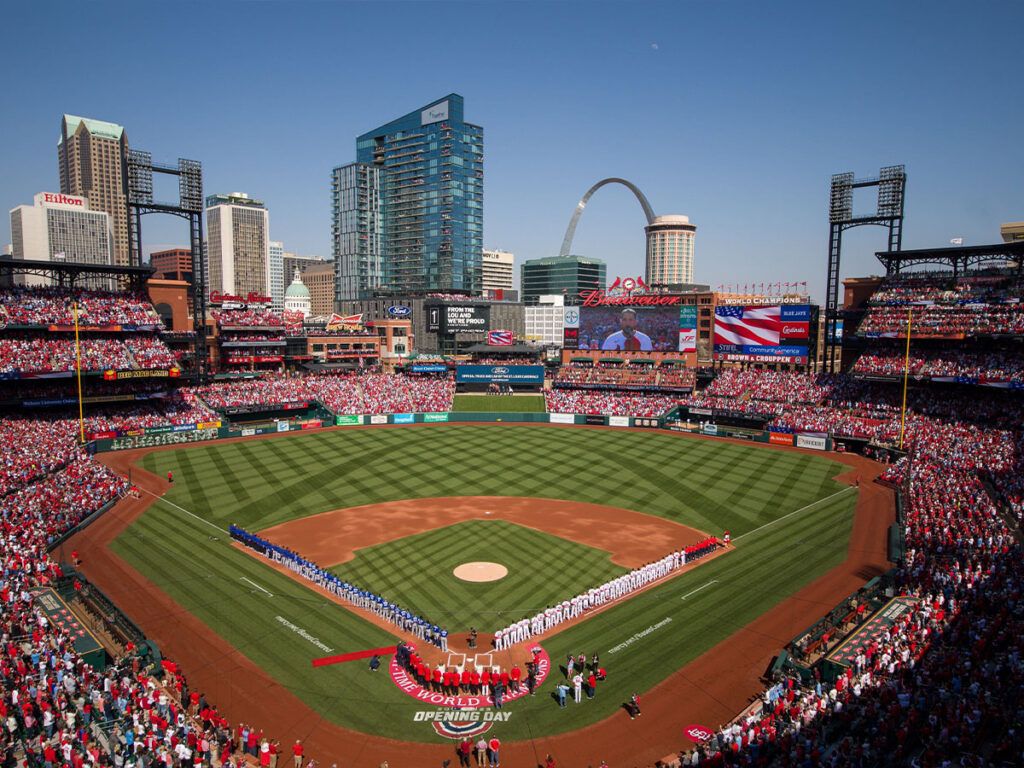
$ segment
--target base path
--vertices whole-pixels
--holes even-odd
[[[669,520],[616,507],[562,500],[496,496],[477,497],[469,496],[412,499],[346,508],[308,516],[260,530],[260,536],[294,551],[324,567],[331,567],[350,561],[359,549],[404,538],[469,520],[502,520],[563,538],[570,532],[572,541],[611,553],[612,562],[631,570],[706,538],[707,534]]]
[[[839,479],[852,485],[857,478],[860,487],[846,560],[645,693],[641,692],[644,717],[632,721],[622,711],[595,725],[553,737],[503,744],[503,762],[511,766],[535,766],[550,752],[563,766],[597,765],[602,758],[617,768],[650,765],[668,754],[691,746],[682,731],[685,723],[703,723],[713,728],[739,714],[764,688],[760,678],[781,646],[777,638],[793,638],[869,579],[888,570],[886,535],[894,514],[893,491],[872,482],[885,467],[860,456],[843,454],[816,454],[850,467]],[[84,554],[84,573],[155,641],[167,657],[179,662],[193,688],[204,692],[234,724],[245,721],[264,728],[286,747],[299,737],[306,744],[306,753],[322,764],[338,763],[346,768],[377,768],[385,759],[392,768],[419,768],[455,759],[451,743],[435,745],[403,742],[364,734],[323,722],[318,714],[112,552],[107,546],[154,501],[146,492],[141,499],[126,498],[101,519],[63,545],[54,557],[67,561],[73,548]],[[151,449],[101,454],[98,459],[122,474]],[[131,477],[140,488],[160,496],[169,489],[165,480],[134,465]],[[616,429],[603,427],[495,424],[487,428]],[[738,441],[730,441],[760,450],[797,450]],[[244,439],[295,439],[299,434],[285,434]],[[675,433],[678,439],[723,440]],[[435,428],[431,425],[418,425],[374,428]],[[154,450],[190,449],[198,446],[170,446]]]

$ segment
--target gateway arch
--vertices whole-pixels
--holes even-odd
[[[650,203],[640,189],[631,182],[621,178],[611,177],[600,180],[596,183],[586,192],[577,205],[566,231],[560,251],[560,256],[566,256],[570,255],[572,243],[578,222],[588,201],[597,190],[605,185],[614,183],[623,185],[632,192],[640,204],[646,217],[648,225],[653,224],[656,217]]]

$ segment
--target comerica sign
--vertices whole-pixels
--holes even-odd
[[[609,295],[603,290],[581,291],[580,296],[583,301],[582,306],[587,307],[612,306],[670,306],[682,304],[683,296],[676,294],[641,294]]]

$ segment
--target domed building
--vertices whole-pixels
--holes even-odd
[[[294,274],[293,280],[285,292],[284,299],[284,308],[286,312],[301,312],[304,319],[311,315],[311,293],[302,281],[298,267],[296,268]]]

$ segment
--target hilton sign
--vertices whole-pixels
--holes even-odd
[[[51,205],[55,204],[72,206],[85,208],[85,199],[81,197],[67,195],[60,193],[44,193],[40,193],[43,202]]]

